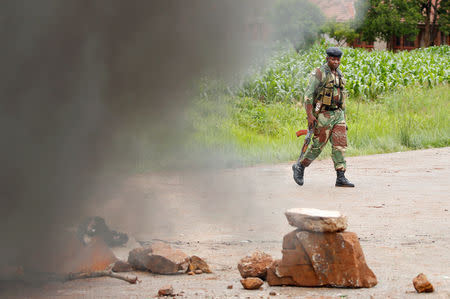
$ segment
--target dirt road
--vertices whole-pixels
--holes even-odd
[[[241,168],[176,175],[168,174],[144,175],[127,180],[105,206],[93,207],[93,211],[102,216],[143,243],[161,239],[191,255],[203,256],[213,269],[214,274],[163,276],[136,272],[142,282],[138,285],[129,285],[122,281],[106,278],[47,284],[44,288],[18,287],[3,294],[8,296],[61,297],[85,297],[151,298],[155,296],[159,287],[168,284],[173,285],[175,291],[188,298],[267,298],[270,291],[276,291],[278,298],[297,298],[327,296],[334,298],[424,298],[450,298],[450,147],[408,152],[348,158],[347,177],[356,184],[356,188],[334,188],[335,175],[331,160],[316,161],[306,170],[304,187],[297,186],[292,179],[291,163]],[[358,234],[368,265],[378,277],[378,285],[370,289],[299,288],[291,287],[269,287],[266,283],[262,290],[248,291],[242,289],[237,264],[242,257],[256,250],[262,250],[276,258],[281,258],[281,243],[283,235],[294,229],[287,224],[283,211],[294,206],[338,210],[348,216],[349,222],[348,230]],[[412,285],[412,279],[421,272],[425,273],[436,288],[430,295],[416,294]],[[120,248],[116,250],[118,257],[126,258],[128,249]],[[124,209],[133,214],[123,218]]]

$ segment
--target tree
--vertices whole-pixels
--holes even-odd
[[[297,52],[313,44],[314,42],[319,36],[320,27],[323,25],[325,18],[319,7],[318,7],[307,0],[280,0],[276,2],[272,17],[274,32],[279,38],[289,41],[293,46]]]
[[[415,0],[419,8],[422,15],[422,21],[425,25],[424,36],[424,43],[426,47],[433,46],[438,32],[440,30],[448,34],[450,30],[449,19],[449,13],[450,7],[449,0]]]
[[[358,0],[355,5],[356,7],[356,16],[359,21],[359,25],[357,31],[362,34],[362,39],[366,41],[372,42],[377,38],[387,41],[388,49],[393,49],[392,40],[394,36],[407,36],[411,38],[416,36],[419,33],[418,24],[422,16],[416,5],[415,0]]]
[[[352,44],[359,36],[359,35],[352,26],[352,23],[348,22],[337,22],[333,20],[328,22],[321,27],[321,32],[327,34],[329,37],[335,39],[339,46],[344,46],[346,42],[348,44]]]
[[[446,34],[450,34],[450,0],[442,0],[438,9],[439,19],[439,29]]]

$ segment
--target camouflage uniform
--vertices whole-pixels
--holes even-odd
[[[313,72],[309,84],[305,93],[305,105],[312,105],[314,108],[314,115],[317,119],[317,124],[314,130],[314,134],[312,144],[308,149],[304,157],[300,163],[305,167],[309,166],[319,155],[329,139],[332,145],[332,159],[336,170],[346,170],[346,164],[344,155],[347,145],[347,140],[345,116],[345,93],[344,89],[345,81],[340,71],[336,71],[336,75],[332,73],[328,65],[324,64]],[[317,111],[317,102],[323,103],[320,111]]]

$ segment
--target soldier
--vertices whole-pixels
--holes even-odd
[[[344,175],[346,168],[346,163],[344,155],[347,145],[347,140],[345,116],[345,93],[344,89],[345,81],[341,72],[338,68],[340,64],[340,59],[343,53],[339,48],[331,47],[326,50],[327,55],[326,60],[327,63],[316,69],[311,78],[304,97],[309,128],[314,128],[313,142],[302,159],[297,163],[292,166],[294,180],[299,186],[303,185],[304,168],[310,165],[315,158],[317,158],[330,138],[332,146],[332,158],[337,175],[335,187],[354,187],[354,184],[348,181]]]

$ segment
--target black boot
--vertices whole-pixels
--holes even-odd
[[[304,181],[303,182],[304,171],[305,167],[301,164],[294,164],[293,166],[292,164],[293,176],[294,180],[298,185],[302,186]]]
[[[335,186],[338,187],[355,187],[353,186],[355,185],[350,182],[348,180],[345,176],[344,173],[346,172],[343,170],[337,170],[337,177]]]

